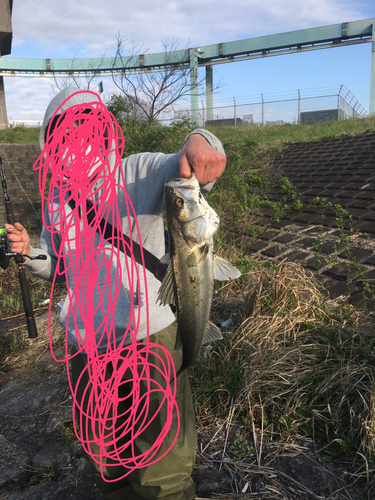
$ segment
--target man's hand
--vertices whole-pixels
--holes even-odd
[[[179,163],[180,169],[180,174],[182,178],[189,178],[192,172],[194,172],[199,183],[203,185],[214,181],[222,175],[226,162],[226,156],[214,149],[202,135],[197,133],[189,136],[181,151]]]
[[[15,225],[5,224],[7,230],[9,243],[11,243],[10,251],[25,254],[30,256],[31,251],[30,242],[30,238],[26,229],[19,223],[15,223]]]

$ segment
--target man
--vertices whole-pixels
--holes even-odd
[[[129,500],[146,499],[192,500],[195,495],[194,483],[191,478],[196,454],[196,435],[194,413],[187,373],[183,372],[178,378],[176,397],[178,412],[174,411],[174,420],[154,460],[145,467],[136,467],[128,474],[123,466],[110,459],[103,459],[101,452],[86,425],[88,402],[93,386],[89,376],[87,352],[82,347],[85,341],[85,323],[78,309],[73,318],[71,307],[77,296],[74,254],[78,250],[69,246],[78,233],[74,227],[66,228],[67,221],[78,216],[74,207],[58,194],[58,188],[45,208],[44,225],[40,240],[40,249],[33,249],[26,229],[20,224],[7,225],[8,237],[14,251],[32,256],[44,253],[48,260],[24,261],[29,271],[46,280],[67,280],[68,294],[59,316],[60,323],[65,327],[72,351],[71,366],[72,388],[75,395],[83,442],[90,442],[88,457],[96,471],[97,483],[106,500],[129,499]],[[194,172],[204,192],[209,190],[225,168],[225,155],[220,141],[211,133],[202,129],[197,129],[188,136],[182,149],[178,154],[144,153],[131,156],[122,160],[117,186],[123,179],[137,219],[143,247],[160,259],[165,252],[163,216],[164,181],[179,177],[188,177]],[[40,133],[40,146],[45,153],[51,145],[47,162],[53,163],[54,154],[59,152],[65,165],[63,175],[59,177],[61,185],[73,182],[70,164],[78,159],[69,151],[72,136],[84,123],[83,115],[66,125],[62,118],[73,109],[84,109],[88,116],[103,105],[96,94],[67,88],[57,95],[48,106]],[[157,294],[161,283],[147,270],[148,318],[144,315],[144,306],[138,316],[137,341],[141,342],[149,335],[149,342],[169,351],[177,372],[182,362],[181,352],[174,349],[176,334],[175,318],[170,308],[157,302]],[[134,299],[136,315],[143,301],[142,297],[130,297],[128,276],[122,271],[122,283],[113,314],[116,336],[114,343],[123,342],[125,329],[129,326],[130,304]],[[132,452],[142,456],[160,432],[160,427],[168,414],[156,390],[150,397],[150,412],[158,413],[158,419],[154,418],[147,431],[134,440]],[[107,162],[103,170],[113,168],[110,152],[106,158],[99,156],[109,142],[107,133],[100,138],[102,142],[91,170],[81,178],[78,194],[91,178],[96,197],[102,190],[99,160]],[[131,407],[129,395],[131,391],[126,372],[118,389],[119,402],[116,412],[120,424]],[[118,189],[118,209],[123,233],[137,241],[137,231],[131,229],[134,222],[129,223],[129,214]],[[97,308],[93,320],[100,349],[105,349],[102,332],[105,327],[105,311]],[[77,135],[84,160],[93,149],[96,138]],[[113,375],[114,363],[108,363],[105,374],[106,380]],[[108,272],[113,274],[110,280],[115,281],[120,269],[113,265]],[[59,130],[63,132],[63,138],[57,145],[53,142]],[[150,375],[159,383],[160,372],[156,368]],[[147,380],[140,383],[140,391],[146,391]],[[121,459],[128,456],[130,447],[125,447]],[[100,292],[108,304],[107,290]],[[100,235],[95,234],[95,242],[100,245]],[[87,254],[83,260],[89,261],[92,255]],[[177,433],[177,441],[172,444]],[[100,461],[94,459],[100,456]]]

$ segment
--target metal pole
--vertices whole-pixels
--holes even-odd
[[[234,126],[238,125],[237,124],[237,119],[236,104],[235,97],[233,97],[234,105]]]
[[[263,93],[261,94],[262,100],[262,124],[264,127],[264,100]]]
[[[300,125],[301,121],[301,100],[300,89],[298,89],[298,125]]]
[[[338,109],[340,109],[340,102],[341,92],[343,87],[342,83],[338,93]]]
[[[371,67],[370,92],[370,97],[369,114],[371,115],[375,114],[375,36],[374,31],[375,27],[373,24],[372,29],[373,29],[372,36],[373,41],[372,42],[372,46]]]
[[[207,120],[213,120],[213,69],[212,65],[208,65],[210,66],[206,66],[206,100],[207,116]]]
[[[8,126],[7,112],[6,105],[5,94],[4,83],[4,79],[1,75],[0,78],[0,129],[6,129]]]
[[[199,104],[198,97],[198,50],[193,48],[190,51],[190,77],[191,99],[191,108],[192,122],[196,124],[199,122],[198,109]]]

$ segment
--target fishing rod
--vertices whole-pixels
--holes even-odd
[[[0,230],[0,264],[3,269],[8,268],[9,260],[13,257],[18,267],[18,274],[26,320],[29,337],[33,339],[38,336],[30,295],[29,288],[23,264],[25,256],[31,259],[46,259],[46,256],[42,255],[35,257],[30,257],[27,255],[9,251],[6,230],[3,226]],[[14,226],[15,222],[15,218],[12,205],[9,196],[1,156],[0,157],[0,175],[5,201],[5,208],[7,220],[8,223]]]

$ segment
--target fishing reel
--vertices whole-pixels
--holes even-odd
[[[7,232],[5,226],[0,226],[0,267],[5,270],[8,268],[9,264],[11,258],[19,255],[20,256],[29,258],[30,260],[34,260],[38,259],[42,260],[46,260],[47,257],[44,255],[40,255],[33,257],[31,257],[25,254],[21,254],[16,252],[12,252],[7,238]]]

